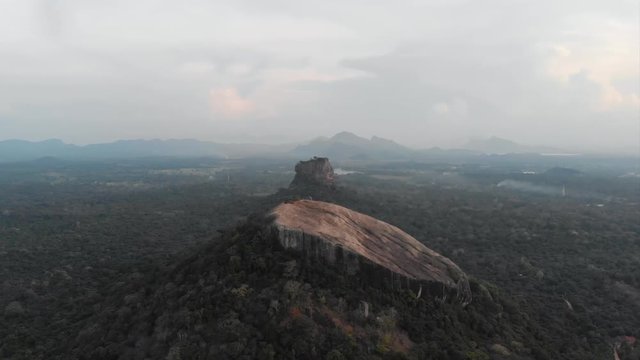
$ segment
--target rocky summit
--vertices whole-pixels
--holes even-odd
[[[328,158],[322,157],[314,157],[307,161],[299,161],[295,167],[296,174],[290,186],[298,186],[317,185],[330,187],[334,187],[334,172]]]
[[[449,297],[465,305],[471,301],[471,292],[466,274],[451,260],[430,249],[402,230],[392,225],[341,206],[325,202],[308,200],[282,203],[271,212],[274,217],[274,227],[278,234],[278,238],[282,247],[303,253],[306,258],[319,259],[333,265],[343,267],[348,274],[356,275],[366,283],[376,283],[387,288],[410,288],[418,297],[427,296],[443,298]]]

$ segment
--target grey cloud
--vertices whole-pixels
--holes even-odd
[[[638,97],[637,72],[620,74],[612,70],[626,55],[622,50],[637,43],[637,37],[622,37],[628,27],[637,27],[637,4],[633,1],[442,1],[372,1],[346,0],[337,5],[324,1],[165,1],[115,2],[109,7],[88,1],[62,0],[25,2],[25,10],[16,5],[15,11],[31,21],[0,17],[5,27],[25,30],[22,39],[0,34],[0,137],[38,139],[56,137],[79,143],[137,137],[196,137],[205,140],[240,140],[258,137],[300,139],[349,130],[366,136],[381,135],[418,147],[455,146],[474,136],[500,136],[528,143],[589,148],[637,144],[638,104],[633,104],[633,93]],[[229,112],[212,111],[211,93],[229,95],[230,109],[241,106],[242,116],[224,118]],[[566,47],[567,57],[557,59],[557,74],[549,73],[555,47]],[[600,107],[604,90],[621,97],[620,104]],[[605,60],[588,62],[599,55]]]

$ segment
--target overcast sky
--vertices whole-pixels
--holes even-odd
[[[271,0],[109,0],[0,0],[0,139],[15,138],[35,140],[54,138],[80,144],[135,138],[192,138],[230,142],[289,142],[348,130],[367,137],[377,135],[416,147],[461,145],[471,137],[501,136],[523,143],[580,148],[638,147],[640,140],[640,94],[639,3],[635,0],[468,1],[456,0]]]

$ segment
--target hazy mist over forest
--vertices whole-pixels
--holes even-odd
[[[0,5],[0,140],[15,138],[33,140],[56,138],[78,144],[140,138],[192,138],[222,142],[285,143],[332,135],[344,130],[368,137],[378,135],[417,148],[459,146],[471,138],[501,137],[521,143],[584,150],[638,149],[640,136],[639,41],[638,1],[626,0],[604,1],[394,1],[227,1],[157,1],[1,0]]]

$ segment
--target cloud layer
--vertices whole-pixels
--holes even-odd
[[[341,2],[280,0],[267,2],[259,1],[150,0],[101,2],[81,0],[0,0],[0,138],[44,139],[54,137],[78,143],[105,141],[121,138],[199,138],[204,140],[285,142],[350,130],[366,136],[383,135],[416,147],[455,146],[472,137],[496,135],[522,142],[584,149],[638,147],[640,132],[638,5],[636,1],[523,1],[401,0],[396,2],[347,0]]]

